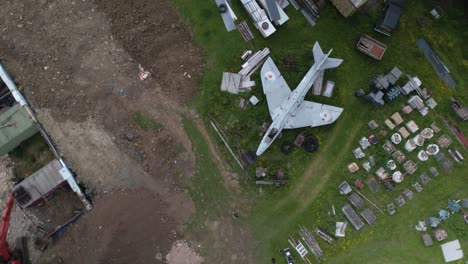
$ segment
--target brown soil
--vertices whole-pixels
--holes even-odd
[[[183,26],[169,1],[147,1],[146,12],[124,16],[127,12],[138,7],[142,2],[132,1],[137,5],[126,6],[125,1],[113,7],[121,11],[115,13],[109,12],[116,1],[91,3],[83,1],[64,1],[56,2],[44,1],[7,1],[2,4],[0,51],[1,58],[37,112],[39,117],[64,156],[78,175],[78,179],[101,197],[102,193],[117,189],[139,189],[139,192],[123,195],[115,192],[107,194],[104,198],[94,198],[94,210],[85,215],[63,240],[50,248],[50,253],[78,263],[126,263],[137,258],[137,263],[153,263],[158,247],[164,256],[168,253],[174,239],[179,238],[185,224],[193,211],[190,196],[178,185],[192,175],[195,167],[194,155],[190,152],[191,144],[180,123],[181,104],[190,100],[196,90],[202,62],[200,52],[193,45],[187,29]],[[163,125],[161,130],[146,130],[138,127],[133,119],[137,111]],[[171,41],[179,44],[160,46],[167,37],[152,30],[148,36],[135,28],[145,26],[149,29],[157,27],[160,32],[171,32]],[[151,77],[143,82],[136,79],[138,63],[151,72]],[[139,50],[134,50],[126,40],[127,36],[139,36],[134,41]],[[96,227],[103,226],[103,236],[95,239]],[[169,22],[154,26],[155,21],[162,17]],[[174,60],[184,62],[185,66],[174,65]],[[75,250],[66,250],[72,242]],[[135,17],[141,18],[140,24],[134,22]],[[192,78],[183,75],[186,70]],[[117,92],[123,88],[123,95]],[[87,260],[82,262],[78,256]]]
[[[166,255],[170,250],[171,241],[180,237],[175,224],[164,212],[164,201],[149,191],[140,190],[136,191],[118,191],[94,198],[94,204],[98,210],[93,210],[86,214],[70,228],[70,235],[64,237],[56,243],[55,248],[64,262],[73,264],[90,263],[165,263],[155,257],[159,254]],[[56,256],[48,255],[41,259],[41,263],[51,263]],[[74,245],[72,250],[65,248],[71,245]]]
[[[193,205],[187,191],[180,187],[188,183],[196,168],[191,143],[181,124],[181,113],[192,115],[183,105],[191,100],[196,91],[203,64],[200,50],[192,44],[191,33],[181,21],[170,0],[140,0],[52,1],[48,0],[28,1],[4,0],[0,12],[0,58],[33,106],[39,118],[65,158],[89,192],[96,195],[93,199],[94,209],[80,218],[61,239],[49,247],[40,263],[58,263],[61,258],[67,263],[162,263],[172,247],[174,251],[170,256],[175,264],[183,253],[201,261],[192,251],[173,246],[174,242],[184,238],[183,229],[193,212]],[[252,262],[245,254],[249,249],[245,237],[249,238],[249,232],[232,223],[228,214],[219,220],[222,224],[212,230],[215,240],[199,247],[208,248],[221,243],[228,249],[226,262]],[[162,129],[144,129],[139,127],[134,119],[136,111],[160,124]],[[138,63],[152,74],[147,80],[137,81]],[[226,185],[237,189],[237,182],[229,176]],[[236,237],[231,247],[230,236]]]

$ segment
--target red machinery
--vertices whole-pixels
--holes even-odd
[[[14,197],[10,194],[5,208],[2,214],[2,221],[0,225],[0,263],[17,264],[21,264],[21,259],[15,256],[14,252],[8,247],[6,242],[9,228],[10,218],[11,212],[14,205]]]

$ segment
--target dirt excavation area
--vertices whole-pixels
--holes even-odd
[[[189,183],[196,170],[195,158],[190,141],[181,124],[181,114],[191,115],[185,106],[194,96],[203,69],[202,52],[192,41],[191,32],[182,22],[170,0],[134,1],[112,0],[73,0],[55,1],[43,0],[33,1],[3,0],[0,12],[0,59],[13,76],[19,88],[29,100],[38,117],[92,200],[94,209],[83,216],[57,241],[32,263],[202,263],[203,259],[184,233],[184,227],[194,212],[194,206],[187,190],[182,187]],[[137,78],[139,64],[151,74],[143,82]]]

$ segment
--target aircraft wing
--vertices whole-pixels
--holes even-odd
[[[261,72],[261,77],[264,94],[266,95],[269,111],[273,119],[274,112],[288,97],[291,93],[291,90],[271,58],[268,58],[262,67]]]
[[[343,108],[317,103],[309,101],[303,101],[297,110],[289,118],[285,127],[287,129],[291,129],[305,127],[314,127],[331,124],[342,114]]]

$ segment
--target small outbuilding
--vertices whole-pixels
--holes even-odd
[[[382,15],[375,28],[375,32],[376,31],[385,35],[390,36],[392,32],[397,26],[400,18],[403,12],[405,1],[403,0],[387,0],[384,7]]]
[[[8,153],[14,149],[18,146],[24,141],[28,139],[34,135],[39,131],[34,120],[28,111],[26,107],[19,104],[15,104],[10,108],[0,114],[0,156]]]

